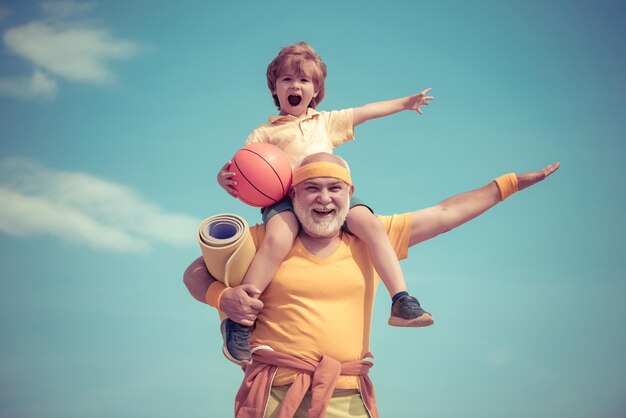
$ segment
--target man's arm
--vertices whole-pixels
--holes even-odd
[[[445,232],[449,231],[477,217],[501,201],[501,191],[494,181],[480,188],[469,192],[463,193],[447,199],[435,206],[413,212],[412,217],[411,235],[409,241],[409,247],[425,241]],[[560,167],[560,163],[556,162],[539,171],[525,174],[517,174],[517,189],[520,191],[543,180],[553,173]]]
[[[433,97],[428,95],[431,89],[429,88],[415,95],[405,97],[391,100],[372,103],[367,104],[353,109],[353,127],[371,119],[383,117],[406,110],[414,110],[423,115],[423,113],[419,106],[428,106]]]
[[[202,257],[199,257],[191,263],[184,273],[183,277],[183,281],[189,292],[194,298],[203,303],[207,303],[205,298],[209,286],[217,281],[210,274],[207,269]]]
[[[243,325],[252,326],[258,313],[262,309],[263,303],[257,297],[261,293],[254,285],[241,285],[233,288],[226,288],[222,293],[220,299],[219,307],[230,319]],[[206,298],[207,291],[211,285],[224,287],[212,277],[205,266],[203,259],[200,257],[191,263],[184,273],[183,277],[183,281],[191,295],[200,302],[207,303]]]

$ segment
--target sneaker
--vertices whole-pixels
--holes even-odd
[[[393,305],[391,311],[391,315],[387,323],[392,326],[405,327],[423,327],[432,325],[434,321],[431,315],[420,307],[418,300],[414,297],[407,295],[397,300]]]
[[[220,327],[224,343],[222,351],[229,360],[241,366],[251,364],[251,354],[249,340],[251,333],[252,327],[239,324],[227,318],[228,319],[223,320]]]

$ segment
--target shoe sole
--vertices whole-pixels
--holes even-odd
[[[428,314],[424,314],[416,318],[410,319],[405,319],[397,317],[390,317],[388,321],[388,325],[392,326],[401,327],[425,327],[430,326],[435,322],[431,315]]]
[[[239,366],[244,367],[253,363],[251,359],[247,361],[243,361],[235,359],[228,351],[226,346],[224,345],[222,349],[222,351],[225,357],[230,361],[238,365]]]

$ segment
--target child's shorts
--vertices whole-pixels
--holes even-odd
[[[294,211],[291,199],[288,195],[281,200],[275,204],[271,206],[265,207],[261,209],[263,223],[266,225],[270,218],[284,211],[289,211],[294,212]],[[364,206],[373,213],[372,209],[359,198],[353,196],[350,201],[350,209],[357,206]],[[344,223],[344,228],[348,233],[349,231]]]

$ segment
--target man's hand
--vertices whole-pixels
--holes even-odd
[[[217,176],[217,181],[220,186],[225,189],[227,193],[234,197],[237,197],[237,192],[234,187],[237,183],[231,178],[236,174],[228,170],[231,164],[231,161],[228,161],[222,168],[219,172]]]
[[[263,308],[263,304],[258,298],[261,292],[256,286],[249,284],[244,284],[233,288],[228,288],[223,294],[220,300],[220,309],[232,320],[246,326],[252,326],[259,312]]]
[[[407,100],[405,107],[406,110],[416,110],[421,116],[423,113],[419,106],[425,106],[429,105],[430,100],[435,98],[432,96],[428,96],[428,93],[432,90],[429,88],[416,95],[410,96]]]
[[[523,174],[517,174],[518,186],[518,190],[520,191],[539,182],[543,180],[559,169],[561,163],[557,162],[546,167],[541,170],[535,172]]]

